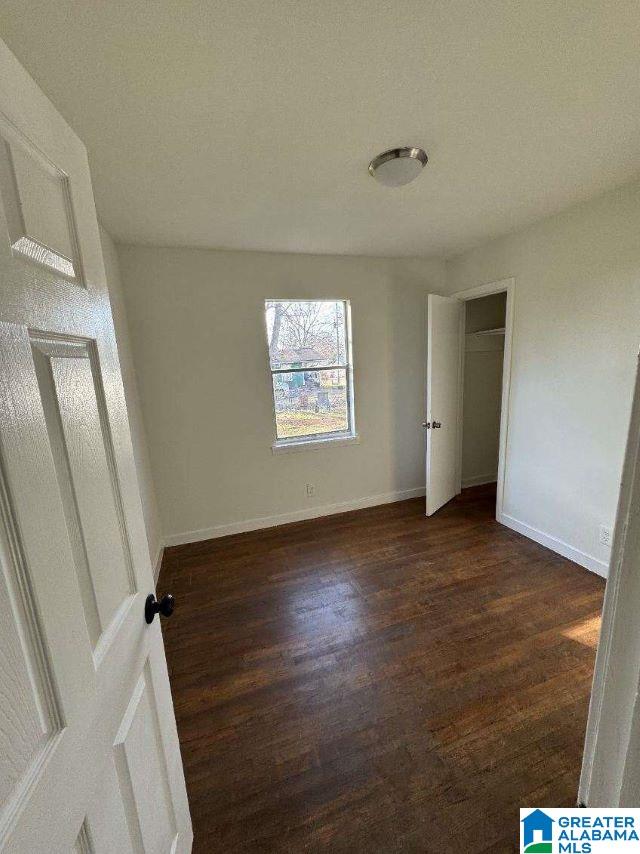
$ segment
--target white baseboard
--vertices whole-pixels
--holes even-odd
[[[306,508],[278,515],[257,518],[181,533],[172,534],[166,538],[165,545],[171,546],[179,545],[272,527],[289,523],[311,519],[375,506],[388,503],[392,503],[425,495],[425,487],[420,487],[411,489],[369,496],[345,502]]]
[[[490,474],[476,476],[462,480],[461,487],[465,488],[497,482],[497,473],[492,473]]]
[[[497,521],[525,536],[601,576],[607,579],[609,568],[608,564],[587,553],[583,552],[554,536],[547,534],[504,513],[498,517]]]
[[[155,560],[152,565],[154,580],[157,582],[161,567],[164,551],[164,545],[160,544],[157,551],[156,555]]]

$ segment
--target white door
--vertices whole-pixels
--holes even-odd
[[[0,850],[22,854],[89,852],[108,854],[189,852],[192,832],[159,621],[146,625],[143,604],[153,586],[85,147],[0,41]]]
[[[457,494],[457,447],[459,382],[461,301],[429,294],[428,301],[427,342],[426,437],[426,514],[430,516]]]

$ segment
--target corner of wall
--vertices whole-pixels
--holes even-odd
[[[157,574],[161,562],[163,545],[160,521],[153,478],[150,465],[147,442],[140,402],[136,374],[133,360],[122,281],[117,251],[113,240],[103,225],[99,222],[100,235],[102,246],[107,284],[111,306],[132,442],[134,457],[152,570]]]

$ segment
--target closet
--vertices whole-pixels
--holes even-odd
[[[506,293],[499,293],[475,299],[468,300],[465,304],[465,344],[463,386],[462,447],[462,467],[461,472],[462,488],[495,482],[497,478],[500,431],[503,362],[505,335]]]

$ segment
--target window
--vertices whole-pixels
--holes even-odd
[[[340,300],[266,300],[265,309],[275,415],[276,447],[318,440],[355,437],[354,426],[349,302]]]

